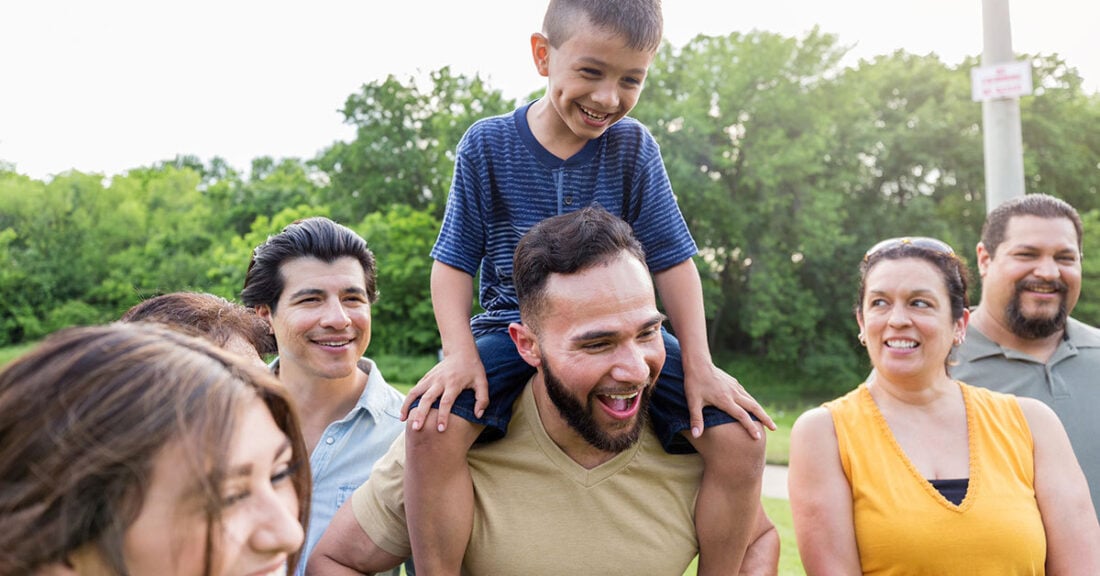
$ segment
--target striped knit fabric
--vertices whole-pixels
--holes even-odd
[[[536,141],[525,119],[529,103],[510,114],[480,120],[469,129],[458,146],[455,171],[441,230],[431,257],[475,276],[480,269],[480,303],[486,311],[472,319],[474,337],[505,328],[520,319],[511,276],[513,252],[520,238],[532,226],[545,218],[579,209],[594,203],[627,220],[645,249],[650,270],[657,273],[691,258],[698,251],[676,202],[655,140],[644,125],[631,118],[622,119],[568,160],[557,159]]]

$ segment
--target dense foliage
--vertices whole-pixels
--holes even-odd
[[[856,266],[865,248],[880,238],[905,234],[941,236],[971,260],[985,208],[980,104],[970,101],[969,72],[976,59],[950,66],[935,57],[896,52],[844,69],[839,64],[845,50],[834,37],[815,30],[797,39],[761,32],[716,37],[700,36],[683,47],[663,46],[634,115],[648,125],[658,140],[683,211],[699,244],[711,343],[718,357],[774,370],[813,396],[848,387],[865,371],[851,312]],[[0,345],[19,344],[67,325],[109,321],[142,298],[173,290],[206,290],[234,299],[239,291],[251,248],[296,218],[322,213],[363,233],[379,257],[381,298],[375,307],[372,352],[424,355],[439,346],[429,295],[430,248],[438,228],[452,171],[453,151],[461,134],[477,117],[509,111],[516,105],[478,79],[455,76],[447,68],[431,73],[427,83],[390,77],[349,96],[342,111],[358,136],[350,142],[337,142],[311,160],[256,158],[245,175],[220,160],[182,157],[115,176],[70,172],[39,182],[0,162]],[[1027,189],[1064,197],[1086,217],[1086,254],[1100,254],[1100,97],[1083,93],[1078,73],[1055,55],[1031,56],[1037,91],[1021,101]],[[1100,324],[1100,264],[1085,258],[1086,287],[1076,316]]]

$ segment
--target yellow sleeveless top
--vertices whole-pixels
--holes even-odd
[[[958,507],[947,500],[916,470],[894,437],[865,384],[838,399],[824,404],[831,413],[836,432],[842,466],[852,489],[854,525],[863,574],[884,575],[1043,575],[1047,543],[1034,492],[1033,440],[1025,418],[1015,397],[959,383],[965,403],[969,441],[969,485],[964,499]]]

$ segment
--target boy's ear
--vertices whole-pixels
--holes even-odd
[[[533,33],[530,40],[531,44],[532,56],[537,70],[540,75],[546,77],[549,73],[549,57],[550,45],[547,37],[540,33]]]

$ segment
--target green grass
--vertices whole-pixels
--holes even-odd
[[[22,354],[30,350],[37,343],[29,343],[15,346],[0,347],[0,367],[2,367]]]
[[[778,576],[805,576],[805,572],[800,560],[794,538],[794,533],[789,504],[787,500],[764,497],[762,501],[766,512],[776,526],[781,541],[778,571]],[[683,576],[693,576],[697,574],[697,558],[688,568]]]
[[[799,415],[809,407],[787,408],[765,406],[766,411],[776,424],[777,430],[769,431],[767,435],[766,460],[768,464],[787,465],[791,427]]]
[[[801,563],[794,537],[794,531],[789,502],[784,499],[769,498],[765,497],[762,501],[766,512],[776,526],[781,542],[778,576],[804,576],[805,572]]]

